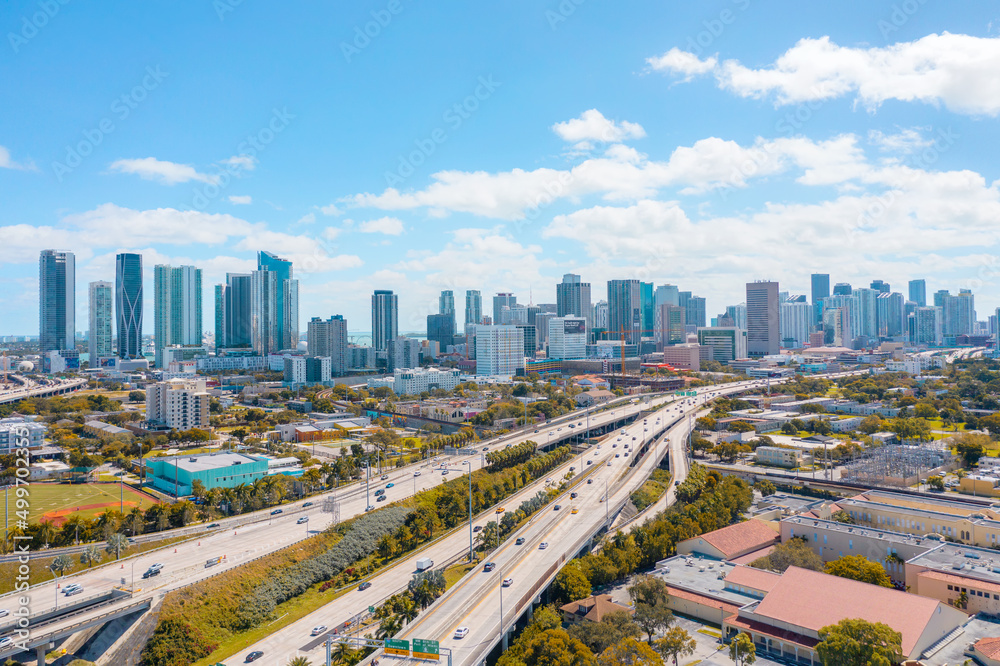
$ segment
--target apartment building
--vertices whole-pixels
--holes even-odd
[[[193,428],[205,428],[209,426],[209,409],[210,397],[206,389],[206,382],[204,378],[193,378],[189,379],[173,379],[147,386],[146,395],[147,422],[179,430],[187,430]]]

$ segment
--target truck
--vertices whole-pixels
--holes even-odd
[[[429,569],[433,567],[434,563],[430,558],[423,557],[425,558],[419,558],[416,562],[416,567],[417,571],[424,571]]]

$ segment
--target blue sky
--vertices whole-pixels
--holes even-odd
[[[859,285],[880,277],[905,293],[905,280],[926,277],[929,290],[973,288],[981,319],[1000,303],[995,250],[1000,230],[997,114],[1000,110],[1000,13],[992,2],[847,2],[825,5],[747,0],[690,3],[581,0],[509,3],[389,1],[267,3],[251,0],[109,4],[7,1],[2,16],[0,134],[0,334],[37,332],[37,256],[43,248],[71,249],[77,253],[77,329],[86,328],[86,282],[112,278],[115,252],[142,251],[149,285],[154,263],[192,263],[205,269],[205,328],[214,321],[211,289],[229,271],[248,271],[259,248],[292,258],[301,284],[301,317],[346,315],[351,330],[369,330],[371,290],[388,287],[400,293],[401,329],[421,330],[441,291],[515,292],[522,301],[554,302],[554,285],[565,272],[580,272],[602,299],[607,279],[632,277],[673,284],[707,297],[710,316],[741,300],[746,280],[776,278],[784,290],[807,294],[811,271]]]

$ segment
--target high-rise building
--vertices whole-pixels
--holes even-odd
[[[558,317],[574,316],[586,318],[588,329],[593,328],[591,291],[591,285],[581,281],[581,276],[574,274],[565,274],[561,283],[556,285],[557,307],[556,313]]]
[[[393,372],[398,369],[411,369],[420,367],[420,363],[421,341],[416,339],[405,336],[398,336],[391,341],[387,350],[387,372]]]
[[[747,308],[746,304],[742,303],[737,305],[727,306],[725,313],[725,317],[732,320],[733,325],[744,330],[747,330]]]
[[[202,344],[202,270],[192,266],[183,266],[155,265],[154,270],[154,346],[156,367],[164,368],[163,351],[165,347],[174,345],[189,346],[198,346]]]
[[[114,285],[110,282],[104,281],[90,282],[88,291],[89,319],[88,346],[90,367],[97,367],[99,358],[112,356],[113,349]]]
[[[41,352],[68,350],[75,350],[75,254],[68,251],[44,250],[40,253],[39,266],[39,347]]]
[[[909,319],[910,329],[909,333],[910,341],[915,344],[924,344],[934,346],[939,345],[943,342],[942,319],[942,310],[938,307],[917,307]]]
[[[487,376],[512,376],[525,367],[523,331],[515,326],[503,325],[478,325],[476,329],[476,374]]]
[[[499,324],[502,319],[501,315],[504,307],[513,308],[517,303],[517,298],[511,293],[501,292],[493,297],[493,324]]]
[[[285,356],[283,360],[284,369],[283,376],[283,380],[286,384],[295,385],[299,385],[304,384],[307,380],[307,367],[306,358],[302,356]],[[326,381],[322,379],[318,381]]]
[[[332,363],[330,357],[311,356],[305,357],[305,381],[308,383],[329,381],[332,377]]]
[[[601,300],[594,306],[594,328],[601,329],[606,331],[609,327],[609,305],[607,301]]]
[[[882,338],[895,338],[903,336],[905,332],[905,304],[902,293],[897,292],[880,293],[876,300],[878,336]]]
[[[860,334],[856,328],[860,319],[856,314],[859,307],[858,300],[852,295],[832,295],[824,300],[824,312],[823,329],[826,334],[826,344],[836,346],[850,346],[854,338]],[[837,310],[836,321],[831,324],[825,313],[830,310]],[[835,337],[841,342],[833,342],[831,327],[835,328]]]
[[[654,294],[654,284],[650,282],[639,282],[641,318],[641,335],[647,337],[653,337],[655,333],[656,318]]]
[[[439,314],[450,314],[454,317],[455,311],[454,292],[451,290],[444,290],[440,293],[439,300]]]
[[[482,320],[482,299],[481,292],[477,290],[466,290],[465,320],[465,324],[480,324]]]
[[[851,294],[856,300],[858,306],[855,312],[856,317],[852,321],[852,327],[856,336],[859,335],[874,338],[878,336],[876,299],[879,292],[869,288],[855,288]]]
[[[345,374],[349,367],[350,361],[346,319],[341,315],[335,315],[324,321],[319,317],[313,317],[307,324],[307,348],[310,356],[330,358],[330,375],[337,376]]]
[[[852,286],[848,283],[836,283],[833,289],[832,295],[837,295],[848,296],[852,294]]]
[[[258,354],[265,355],[282,350],[298,348],[298,281],[293,278],[292,262],[262,250],[258,254],[258,270],[252,273],[251,286],[251,328],[252,346]]]
[[[122,359],[142,359],[143,288],[142,259],[141,254],[129,253],[119,253],[116,258],[116,291],[115,295],[118,357]]]
[[[804,347],[809,341],[809,334],[813,329],[813,308],[811,304],[799,301],[787,301],[780,304],[780,329],[781,345],[786,348],[795,349]]]
[[[851,337],[847,320],[849,318],[844,316],[845,310],[839,307],[829,307],[824,310],[823,317],[823,321],[824,343],[829,346],[843,347],[850,342]]]
[[[749,357],[756,357],[768,355],[777,355],[780,351],[780,321],[778,291],[778,282],[760,281],[746,284],[747,329],[748,333],[747,343]]]
[[[747,358],[747,330],[735,326],[723,327],[700,327],[697,332],[699,345],[711,349],[712,359],[718,362],[727,364],[734,360]]]
[[[535,325],[537,340],[537,349],[545,350],[549,344],[549,322],[557,316],[553,313],[545,312],[536,313],[534,327]]]
[[[909,300],[915,302],[918,307],[926,307],[927,303],[926,298],[926,281],[922,279],[909,280],[908,289]]]
[[[526,358],[533,358],[538,350],[537,342],[538,336],[536,326],[529,324],[516,324],[517,328],[522,332],[524,354]]]
[[[446,351],[447,347],[454,345],[455,331],[455,323],[453,313],[442,313],[440,314],[432,314],[427,316],[427,325],[426,336],[428,340],[438,342],[442,352]]]
[[[870,284],[870,288],[874,290],[879,293],[890,293],[891,289],[890,284],[880,279],[875,279]]]
[[[216,286],[216,348],[252,348],[252,327],[253,279],[251,274],[228,273],[226,284]]]
[[[626,341],[631,344],[636,344],[640,341],[642,322],[642,301],[639,281],[634,279],[608,280],[609,327],[609,336],[613,339],[621,339],[623,334]]]
[[[703,297],[693,296],[687,300],[686,311],[686,324],[698,327],[705,327],[706,323],[706,301]]]
[[[658,342],[660,348],[668,346],[686,343],[686,318],[687,308],[676,305],[666,303],[660,306],[659,320],[661,324]]]
[[[146,385],[146,417],[147,421],[181,431],[196,428],[206,428],[209,424],[209,412],[210,396],[206,388],[206,380],[202,378],[177,379]]]
[[[811,274],[811,302],[814,304],[830,296],[830,274]]]
[[[398,336],[398,297],[390,290],[375,290],[372,299],[372,328],[373,346],[377,352],[387,352],[394,341]]]
[[[578,316],[555,317],[548,321],[548,357],[555,360],[578,359],[586,358],[587,338],[586,320]]]

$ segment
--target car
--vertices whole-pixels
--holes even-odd
[[[415,471],[413,475],[414,477],[418,477],[421,476],[421,472],[419,471]]]
[[[373,505],[368,505],[365,510],[366,512],[375,509],[375,506]]]
[[[561,428],[557,428],[557,432],[561,431]]]
[[[447,475],[449,472],[450,471],[446,469],[442,471],[442,476],[445,475]]]
[[[571,466],[569,469],[570,472],[574,472],[575,470],[575,466]]]
[[[383,489],[377,489],[373,494],[377,497],[381,496],[385,494],[385,490]]]
[[[275,515],[282,514],[284,510],[280,509],[276,509],[272,511],[270,515]]]
[[[593,483],[593,479],[588,479],[587,482],[588,486],[589,485]]]
[[[478,525],[477,525],[473,527],[473,532],[478,532],[482,530],[482,526]]]
[[[557,504],[555,505],[554,506],[554,511],[557,511],[561,510],[561,505]]]
[[[303,524],[308,522],[309,520],[308,516],[304,516],[297,519],[296,524]]]
[[[573,499],[577,498],[578,494],[577,492],[573,492],[570,494],[570,498]]]
[[[382,495],[378,496],[376,501],[379,502],[385,501],[387,498],[387,496],[385,495]]]
[[[72,583],[62,588],[62,591],[66,594],[79,589],[82,589],[82,586],[76,583]]]
[[[484,446],[482,449],[483,452],[487,452],[489,449],[489,447],[488,446]]]
[[[65,596],[71,596],[82,593],[83,589],[84,588],[77,586],[79,587],[74,588],[70,590],[65,593]]]
[[[592,464],[593,462],[592,460],[588,460],[587,463],[588,466]]]
[[[302,506],[304,507],[302,508],[306,508],[314,505],[314,503],[310,501],[309,502],[305,502]]]
[[[548,543],[546,542],[541,542],[539,545],[539,549],[542,550],[546,549],[548,547]]]
[[[311,636],[316,636],[321,634],[327,631],[327,627],[324,625],[320,625],[313,628],[311,632]]]
[[[483,571],[485,572],[489,572],[493,571],[495,567],[495,563],[491,562],[486,562],[484,565]]]
[[[515,545],[522,545],[525,543],[525,539],[522,537],[518,537],[515,541]]]
[[[571,510],[571,514],[577,514],[579,511],[580,510],[576,507],[575,507]]]
[[[389,476],[388,474],[384,474],[381,476],[381,480],[386,480],[390,477]]]
[[[6,637],[0,638],[0,649],[6,648],[12,645],[14,641],[13,637],[9,636],[4,636]]]
[[[512,585],[513,583],[513,578],[507,578],[502,581],[502,586],[504,587],[508,587]]]
[[[391,482],[386,485],[387,490],[388,489],[394,487],[395,484]]]
[[[616,453],[615,456],[615,458],[620,458],[620,454]]]
[[[612,466],[612,462],[610,460],[607,462],[607,466]]]
[[[456,629],[454,636],[455,639],[461,639],[465,637],[469,634],[469,628],[465,626],[461,626]]]
[[[619,436],[616,441],[621,441],[622,438]]]
[[[249,663],[255,661],[263,656],[263,651],[256,650],[251,652],[246,656],[245,661]]]
[[[632,439],[633,441],[637,440],[637,437],[635,436],[634,435]]]
[[[539,431],[540,430],[536,429],[535,428],[534,433],[538,433]]]
[[[207,524],[206,529],[210,529],[218,527],[220,527],[219,523],[212,523],[208,525]]]
[[[568,428],[574,428],[577,427],[573,424],[569,424]]]
[[[147,579],[156,576],[160,574],[160,570],[156,569],[151,569],[146,571],[142,574],[142,578]]]
[[[617,443],[613,443],[612,446],[612,448],[617,448]]]
[[[9,610],[5,609],[0,609],[0,617],[5,617],[9,615]]]
[[[163,569],[164,565],[165,564],[159,563],[155,563],[151,565],[150,564],[149,570],[154,570],[159,571]]]

